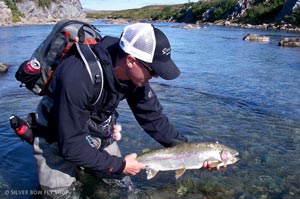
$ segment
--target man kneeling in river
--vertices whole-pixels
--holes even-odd
[[[120,38],[105,36],[102,41],[94,46],[94,51],[101,63],[104,77],[104,84],[102,97],[92,110],[89,104],[95,91],[84,63],[77,54],[67,55],[54,72],[47,92],[37,107],[38,122],[47,127],[47,133],[34,139],[34,155],[37,165],[40,185],[43,189],[50,190],[68,187],[75,182],[75,170],[79,166],[84,168],[96,176],[100,176],[104,173],[109,174],[116,174],[135,175],[146,167],[142,163],[138,162],[134,153],[122,157],[116,142],[120,128],[116,124],[117,115],[116,108],[121,100],[126,99],[129,106],[136,119],[143,129],[154,139],[165,147],[170,147],[179,142],[187,142],[187,138],[181,135],[169,121],[162,111],[162,107],[155,93],[147,81],[153,77],[161,77],[169,81],[179,76],[180,71],[171,59],[171,48],[168,40],[164,33],[152,25],[145,23],[139,23],[126,26]],[[204,167],[208,167],[208,163],[204,162]]]

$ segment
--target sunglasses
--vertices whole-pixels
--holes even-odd
[[[138,60],[146,69],[148,71],[151,76],[157,76],[158,74],[149,66],[144,62],[140,60]]]

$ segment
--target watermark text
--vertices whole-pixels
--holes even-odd
[[[50,195],[54,194],[65,195],[69,193],[69,190],[28,190],[8,189],[4,191],[4,194],[8,196],[16,196],[33,195]]]

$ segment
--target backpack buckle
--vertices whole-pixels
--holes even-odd
[[[97,74],[95,76],[95,83],[98,83],[96,84],[101,83],[101,75]]]

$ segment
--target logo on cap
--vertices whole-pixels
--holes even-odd
[[[171,52],[171,48],[164,48],[162,51],[163,54],[165,55],[169,55]]]

